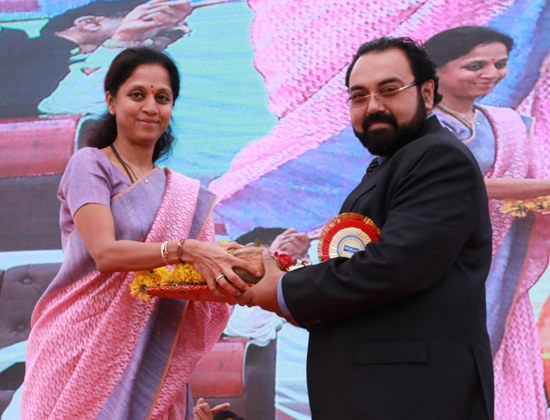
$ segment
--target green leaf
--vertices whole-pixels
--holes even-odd
[[[261,247],[261,243],[259,238],[257,237],[255,240],[255,245],[253,246],[257,247]]]

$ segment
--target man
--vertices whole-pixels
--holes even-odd
[[[144,3],[140,0],[129,0],[109,1],[99,0],[68,11],[49,20],[42,30],[40,37],[30,39],[23,30],[2,28],[0,35],[0,56],[4,60],[0,70],[0,118],[21,117],[29,117],[38,115],[38,104],[55,90],[59,83],[69,72],[69,64],[81,61],[107,41],[108,48],[115,48],[114,55],[118,54],[122,48],[147,44],[151,44],[162,49],[185,34],[188,30],[183,20],[194,10],[189,1],[153,0]],[[87,76],[97,68],[83,68],[82,70]]]
[[[241,304],[254,305],[290,317],[310,331],[308,355],[308,387],[313,419],[384,419],[461,420],[493,419],[493,386],[491,353],[486,326],[484,285],[491,261],[491,228],[486,191],[478,165],[470,151],[431,115],[433,107],[441,100],[434,64],[423,49],[407,38],[381,38],[361,45],[348,70],[346,80],[350,95],[351,120],[356,136],[371,153],[379,156],[378,167],[368,173],[345,201],[340,212],[356,212],[368,217],[381,229],[379,242],[374,242],[348,259],[341,257],[283,274],[265,257],[266,273],[264,279],[240,296]]]

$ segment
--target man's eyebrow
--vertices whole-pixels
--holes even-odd
[[[395,82],[404,83],[400,78],[396,77],[390,77],[392,78],[385,79],[379,83],[379,86],[382,85]]]
[[[404,84],[404,82],[398,77],[390,77],[379,82],[377,86],[381,86],[389,83],[398,82]],[[354,85],[349,88],[349,92],[356,90],[362,90],[366,88],[362,85]]]

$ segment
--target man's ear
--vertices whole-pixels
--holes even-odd
[[[86,16],[82,16],[74,20],[74,26],[75,26],[89,32],[97,32],[101,28],[100,19],[99,17],[92,15],[88,15]]]
[[[433,80],[428,80],[423,83],[421,87],[421,93],[423,97],[425,104],[427,112],[429,113],[433,110],[434,94],[434,90],[435,84]]]

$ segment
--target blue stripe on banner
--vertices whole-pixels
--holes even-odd
[[[543,61],[548,54],[550,49],[550,3],[546,0],[518,0],[503,13],[493,19],[488,26],[506,34],[514,39],[514,47],[510,55],[508,76],[494,88],[491,93],[482,99],[480,103],[490,105],[515,108],[533,88],[540,75],[540,69]]]

